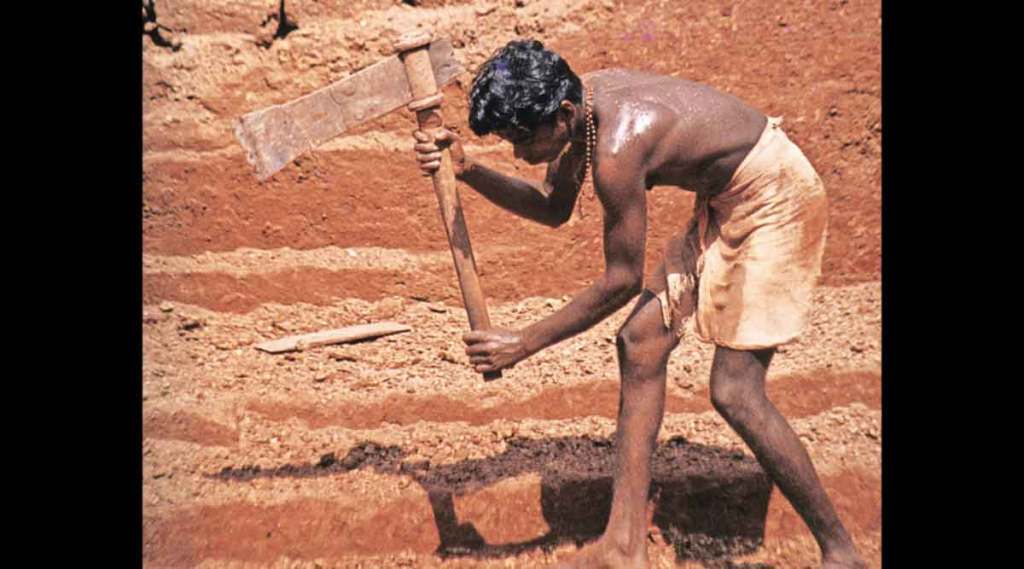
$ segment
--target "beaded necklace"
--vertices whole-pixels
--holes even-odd
[[[584,217],[583,200],[579,198],[585,193],[585,185],[587,174],[590,171],[591,185],[591,190],[588,197],[589,200],[593,200],[595,196],[592,167],[592,161],[593,149],[596,144],[596,129],[593,118],[593,90],[588,87],[584,87],[585,94],[584,103],[586,130],[586,139],[585,160],[584,167],[576,174],[578,195],[577,200],[578,210],[582,219]]]

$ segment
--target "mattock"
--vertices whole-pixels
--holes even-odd
[[[468,232],[456,185],[450,150],[446,147],[441,150],[440,167],[432,173],[432,179],[451,251],[471,329],[486,329],[491,327],[485,299],[480,283]],[[416,113],[419,129],[432,138],[445,127],[441,110],[443,96],[439,91],[427,50],[432,35],[424,31],[405,33],[394,45],[404,65],[413,99],[406,107]],[[489,381],[501,378],[501,371],[484,372],[484,379]]]
[[[432,41],[429,32],[419,31],[401,37],[395,45],[399,53],[295,100],[248,113],[236,121],[235,132],[260,182],[267,179],[300,156],[353,127],[405,106],[416,113],[420,129],[433,136],[444,125],[440,107],[443,98],[437,87],[453,82],[462,70],[454,55],[451,42],[444,38]],[[471,329],[489,329],[490,323],[455,182],[449,149],[443,149],[440,167],[432,176]],[[484,373],[486,380],[501,378],[501,372]]]

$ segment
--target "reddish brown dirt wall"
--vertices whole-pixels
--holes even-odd
[[[432,25],[455,41],[459,58],[471,69],[494,48],[517,36],[535,36],[560,52],[580,73],[612,65],[639,68],[699,80],[739,96],[770,115],[784,115],[787,132],[804,150],[825,181],[831,202],[830,235],[825,259],[824,284],[843,284],[880,278],[880,7],[878,2],[659,3],[631,2],[578,2],[562,9],[549,2],[529,2],[522,8],[503,4],[481,16],[468,4],[416,8],[384,2],[338,3],[289,2],[287,6],[299,28],[261,48],[258,2],[237,3],[156,2],[158,20],[177,30],[182,46],[175,52],[144,38],[144,248],[149,253],[178,254],[231,250],[243,246],[268,248],[372,245],[419,250],[441,250],[445,243],[429,184],[415,174],[408,135],[413,119],[403,110],[357,128],[346,140],[362,148],[323,150],[286,168],[265,184],[256,183],[231,132],[231,121],[241,114],[302,95],[379,58],[404,23]],[[529,257],[565,259],[567,249],[586,261],[559,267],[566,281],[585,281],[601,271],[599,217],[596,213],[576,226],[555,231],[515,219],[467,191],[463,192],[474,245],[530,244]],[[651,209],[651,251],[658,252],[666,236],[690,217],[690,195],[663,187]],[[477,140],[465,126],[467,75],[463,83],[446,89],[446,114],[473,145],[493,145],[493,139]],[[508,171],[516,171],[507,147],[499,146],[483,157]],[[485,270],[504,260],[481,258]],[[344,18],[359,13],[363,28]],[[520,167],[519,172],[539,175],[539,168]]]

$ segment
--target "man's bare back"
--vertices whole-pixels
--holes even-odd
[[[676,186],[702,194],[714,195],[723,188],[763,131],[767,120],[764,115],[733,96],[702,84],[682,79],[623,69],[608,69],[585,74],[581,78],[586,86],[593,88],[595,118],[602,132],[596,160],[625,160],[626,164],[637,162],[629,154],[643,155],[646,189],[658,185]]]

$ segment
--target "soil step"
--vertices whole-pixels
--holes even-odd
[[[450,252],[445,250],[433,252],[412,252],[402,249],[390,249],[378,247],[347,247],[328,246],[314,249],[295,249],[288,247],[273,249],[261,249],[246,247],[224,252],[209,251],[193,255],[164,255],[143,253],[143,270],[146,275],[172,274],[222,273],[238,277],[254,274],[274,274],[306,268],[316,268],[335,271],[360,270],[401,270],[430,269],[450,262]]]
[[[293,482],[298,485],[311,478],[341,478],[332,498],[295,498],[263,505],[242,501],[182,508],[144,518],[147,561],[180,567],[209,557],[267,563],[284,555],[301,559],[330,559],[354,554],[413,553],[439,556],[501,559],[531,551],[548,551],[561,543],[580,543],[600,535],[610,510],[613,448],[609,440],[590,437],[560,437],[546,440],[510,439],[506,451],[485,459],[438,465],[425,461],[410,461],[400,446],[365,443],[351,449],[343,456],[324,455],[317,463],[287,464],[266,470],[253,467],[229,468],[205,476],[241,489],[257,481]],[[772,497],[772,485],[751,456],[674,437],[660,445],[654,459],[650,521],[653,530],[674,552],[677,560],[729,558],[755,552],[769,533],[774,539],[800,536],[806,531],[788,511],[789,505]],[[878,530],[879,480],[869,469],[851,468],[821,477],[849,529],[857,533]],[[345,478],[359,472],[376,474],[362,486]]]
[[[276,399],[253,399],[245,404],[245,409],[259,414],[271,421],[286,421],[295,417],[315,429],[330,426],[339,426],[351,429],[365,429],[386,423],[406,425],[421,421],[436,422],[465,422],[471,425],[482,425],[501,420],[537,419],[554,420],[591,416],[615,418],[618,412],[620,390],[619,381],[612,380],[551,387],[538,395],[520,400],[510,400],[491,405],[483,404],[471,395],[414,395],[396,394],[376,401],[358,402],[341,401],[324,404],[318,400]],[[825,369],[812,372],[773,377],[768,384],[768,394],[786,417],[802,417],[819,413],[833,407],[859,402],[874,410],[881,407],[881,377],[877,370],[833,372]],[[705,385],[689,397],[667,394],[666,413],[698,413],[712,410],[708,390]]]
[[[598,535],[608,514],[614,458],[615,419],[594,416],[562,420],[499,420],[483,425],[417,422],[409,425],[382,424],[362,431],[333,426],[316,429],[292,419],[278,423],[244,408],[237,408],[237,442],[229,446],[211,446],[146,435],[143,454],[145,555],[148,566],[189,566],[208,560],[269,564],[287,558],[296,562],[363,563],[359,556],[397,555],[401,558],[510,562],[517,566],[542,566],[540,558]],[[725,559],[766,554],[761,544],[804,540],[809,535],[789,505],[774,495],[758,464],[721,419],[711,412],[666,415],[654,460],[651,523],[665,559]],[[829,493],[848,528],[872,542],[880,526],[880,412],[854,403],[789,421],[807,447]],[[215,399],[192,412],[193,420],[230,418]],[[187,423],[187,414],[180,412],[169,417]],[[227,437],[200,423],[220,441]],[[803,547],[801,560],[814,552]]]
[[[354,427],[376,421],[459,420],[479,422],[486,416],[556,418],[576,416],[583,410],[609,417],[616,410],[619,372],[614,343],[616,333],[632,307],[626,307],[592,329],[533,356],[510,370],[505,381],[486,383],[468,365],[461,337],[467,327],[464,311],[436,303],[391,297],[375,303],[350,299],[327,307],[265,305],[246,314],[225,314],[169,302],[144,307],[143,407],[176,411],[168,403],[207,409],[219,398],[245,408],[252,401],[259,411],[286,421],[291,416],[318,425],[334,424]],[[797,343],[780,348],[770,367],[768,389],[792,389],[791,402],[815,406],[858,401],[875,408],[880,390],[880,288],[878,282],[850,287],[817,289],[806,332]],[[705,409],[713,347],[698,341],[687,331],[668,363],[669,410]],[[264,354],[253,345],[284,336],[385,320],[410,325],[413,331],[368,342],[281,355]],[[564,307],[566,299],[531,297],[515,303],[492,304],[492,322],[511,328],[524,327]]]

